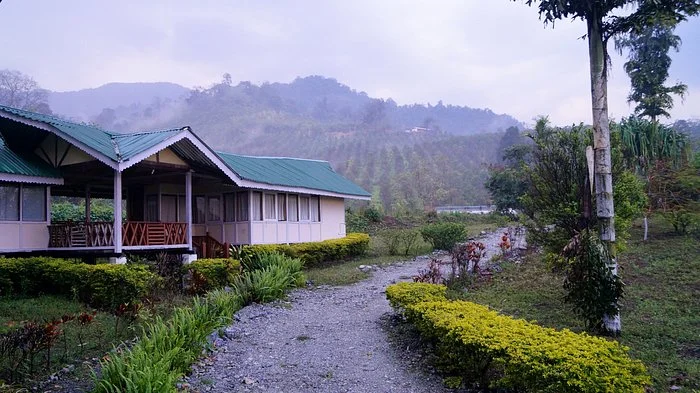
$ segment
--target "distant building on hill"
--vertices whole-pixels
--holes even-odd
[[[427,132],[431,130],[429,128],[421,127],[414,127],[410,129],[407,129],[403,132],[408,133],[416,133]]]
[[[492,212],[496,210],[495,205],[476,205],[472,206],[440,206],[436,207],[436,211],[438,214],[445,213],[458,213],[481,214],[487,214]]]

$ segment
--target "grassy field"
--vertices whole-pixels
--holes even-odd
[[[152,320],[157,315],[167,318],[174,307],[186,304],[191,301],[191,297],[176,295],[162,295],[145,304],[138,312],[138,318],[134,319],[124,316],[120,318],[108,312],[94,310],[77,301],[57,296],[42,296],[25,298],[19,297],[0,297],[0,333],[5,333],[28,322],[32,322],[43,326],[53,321],[64,319],[68,316],[74,318],[58,325],[59,333],[50,351],[50,359],[47,359],[47,351],[43,350],[39,351],[32,361],[25,361],[13,374],[14,386],[2,386],[2,380],[9,381],[8,371],[13,368],[11,357],[0,352],[0,392],[13,391],[20,387],[28,387],[47,379],[50,374],[69,365],[73,365],[71,375],[72,379],[89,379],[90,366],[96,363],[93,359],[101,357],[122,341],[133,339],[142,331],[143,324]],[[86,316],[82,324],[78,317],[82,314]]]
[[[658,219],[652,222],[650,229],[650,240],[642,243],[640,228],[634,227],[627,251],[619,257],[621,276],[626,285],[626,292],[621,311],[623,331],[619,341],[630,348],[631,355],[640,360],[647,366],[654,382],[654,392],[667,392],[672,385],[687,388],[680,391],[697,391],[700,387],[700,249],[698,239],[673,235],[669,226]],[[521,265],[505,264],[503,272],[496,275],[491,281],[482,283],[461,296],[467,300],[487,305],[504,313],[529,320],[536,320],[540,325],[582,331],[583,325],[563,301],[562,276],[549,271],[536,255],[530,255]]]

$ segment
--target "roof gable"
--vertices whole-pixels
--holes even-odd
[[[23,158],[11,151],[0,136],[0,172],[9,175],[48,178],[60,179],[61,177],[59,171],[52,167],[38,160],[32,160]]]

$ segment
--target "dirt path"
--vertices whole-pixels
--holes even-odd
[[[213,355],[199,364],[188,379],[193,391],[212,392],[415,392],[454,392],[443,387],[441,378],[419,359],[425,356],[421,350],[391,338],[390,317],[393,313],[385,297],[384,291],[387,286],[398,281],[407,281],[426,264],[426,257],[381,268],[374,272],[371,278],[346,287],[324,287],[296,290],[290,293],[287,300],[263,305],[251,305],[236,313],[236,322],[226,330],[223,338],[217,341],[219,347]],[[479,240],[487,244],[490,257],[497,249],[500,233],[496,231]]]

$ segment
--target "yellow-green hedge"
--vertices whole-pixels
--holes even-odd
[[[146,266],[105,264],[91,265],[63,259],[39,257],[27,258],[0,258],[0,295],[24,295],[53,294],[76,298],[95,307],[111,309],[120,304],[134,302],[147,295],[150,290],[161,283],[162,279],[157,275],[149,271]]]
[[[464,301],[449,301],[444,296],[445,287],[418,283],[400,283],[387,288],[386,294],[393,307],[402,312],[425,336],[437,341],[442,361],[450,364],[449,371],[456,372],[468,380],[489,381],[493,385],[521,390],[543,392],[644,392],[651,381],[642,362],[629,358],[627,348],[614,341],[588,335],[574,333],[566,329],[559,331],[522,320],[499,314],[484,306]]]
[[[196,294],[203,294],[211,290],[221,288],[228,286],[233,282],[234,278],[240,274],[241,270],[241,265],[239,261],[229,258],[218,258],[216,259],[199,259],[187,265],[183,266],[183,270],[189,274],[189,292]]]
[[[369,235],[362,233],[350,233],[346,237],[338,239],[333,239],[317,242],[295,243],[287,245],[282,244],[252,245],[243,247],[243,253],[256,253],[275,252],[283,254],[293,258],[300,258],[304,263],[305,267],[313,267],[328,262],[343,260],[362,255],[366,252],[370,240]]]

